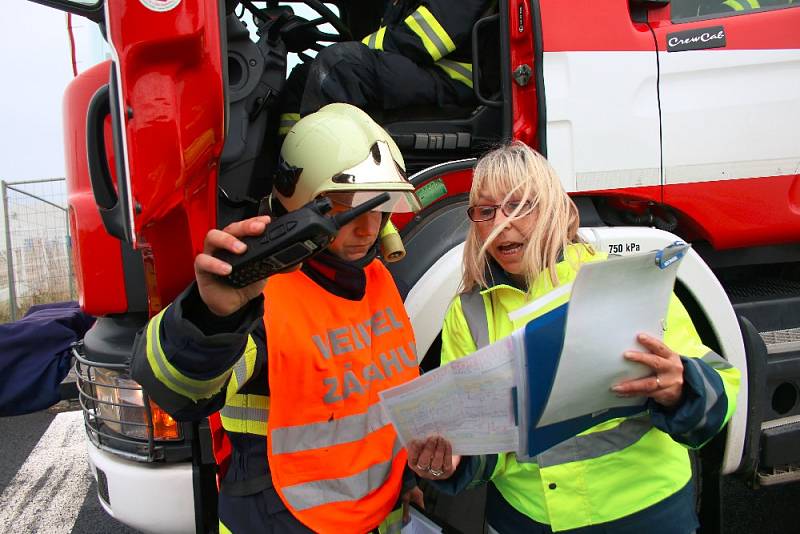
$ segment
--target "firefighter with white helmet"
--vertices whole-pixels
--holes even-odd
[[[195,260],[196,281],[151,321],[137,339],[131,373],[153,399],[177,419],[201,419],[217,412],[211,419],[216,456],[221,467],[219,506],[220,532],[399,532],[403,502],[422,500],[413,475],[404,469],[407,453],[377,404],[379,391],[418,377],[413,331],[390,273],[376,257],[378,234],[392,212],[419,210],[419,204],[405,175],[402,156],[390,136],[363,112],[347,104],[331,104],[297,122],[286,137],[272,196],[273,207],[293,211],[321,195],[330,199],[335,214],[386,191],[390,200],[343,226],[327,250],[303,263],[301,268],[237,289],[221,281],[232,267],[212,255],[218,249],[240,254],[245,247],[240,238],[262,234],[271,221],[264,215],[207,232],[203,251]]]

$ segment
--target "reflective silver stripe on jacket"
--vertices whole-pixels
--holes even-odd
[[[247,371],[247,362],[246,349],[242,356],[233,367],[233,374],[236,381],[237,391],[241,389],[245,385],[248,380]]]
[[[236,419],[246,421],[255,421],[263,423],[267,423],[268,419],[268,411],[260,408],[244,407],[225,405],[220,411],[220,415],[223,417]]]
[[[214,393],[220,390],[228,379],[230,372],[226,371],[217,377],[205,380],[192,379],[183,375],[169,364],[167,357],[161,346],[160,337],[160,325],[166,308],[152,318],[147,326],[147,338],[152,356],[152,361],[156,363],[156,368],[151,367],[157,378],[169,389],[194,400],[210,397]]]
[[[321,448],[343,444],[361,440],[371,433],[390,423],[377,403],[372,405],[366,413],[352,415],[332,420],[288,427],[275,428],[270,434],[273,454],[282,454]]]
[[[423,34],[418,36],[424,41],[427,38],[429,44],[433,46],[439,54],[439,58],[433,57],[438,60],[438,59],[447,55],[452,51],[443,41],[437,33],[435,28],[428,22],[420,11],[416,10],[408,17],[414,20],[422,30]],[[444,29],[439,26],[439,30],[446,36],[447,35]],[[433,19],[436,24],[439,23]]]
[[[318,506],[337,502],[358,500],[382,486],[390,473],[393,460],[403,447],[399,440],[395,438],[392,454],[390,459],[385,462],[375,464],[357,474],[351,476],[340,478],[325,479],[284,487],[283,494],[288,503],[296,510],[304,510]]]
[[[460,297],[462,313],[466,321],[473,339],[478,349],[487,346],[489,342],[488,320],[487,319],[483,296],[479,290],[476,289],[468,293],[462,293]]]
[[[436,62],[436,65],[445,70],[452,78],[457,79],[470,86],[473,84],[473,73],[471,64],[454,61],[446,59],[442,59]]]
[[[589,460],[620,451],[636,443],[649,431],[654,428],[648,414],[642,414],[625,419],[617,427],[584,435],[576,436],[536,456],[538,465],[543,468],[579,461]]]
[[[692,366],[703,381],[703,387],[706,393],[703,417],[693,429],[697,429],[705,427],[708,423],[708,417],[712,407],[716,404],[719,399],[719,393],[708,380],[699,362],[691,358],[684,359],[686,364]],[[734,367],[721,357],[712,351],[710,351],[700,359],[714,370],[724,370]]]
[[[710,351],[700,359],[709,365],[714,369],[719,371],[733,368],[734,366],[722,357],[713,351]]]

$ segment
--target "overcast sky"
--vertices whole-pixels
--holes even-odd
[[[0,131],[0,179],[10,181],[55,177],[64,175],[61,109],[61,100],[64,89],[72,77],[65,16],[62,12],[23,0],[6,0],[0,22],[0,69],[4,81],[0,101],[0,116],[2,120]]]
[[[3,0],[3,12],[0,18],[0,71],[3,81],[0,92],[0,180],[11,182],[58,177],[64,177],[64,157],[62,123],[62,96],[65,88],[73,77],[65,13],[24,0]],[[79,72],[101,59],[95,26],[83,18],[73,17]],[[0,202],[0,230],[3,229],[2,206]],[[4,232],[0,232],[0,244],[4,245]]]

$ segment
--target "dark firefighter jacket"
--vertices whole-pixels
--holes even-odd
[[[444,0],[431,0],[421,1],[395,0],[387,3],[380,27],[374,32],[363,38],[362,42],[373,49],[398,53],[421,65],[435,65],[441,68],[452,78],[472,86],[472,57],[471,34],[473,26],[479,18],[497,3],[492,0],[459,0],[456,9],[452,1]]]
[[[213,315],[199,297],[195,283],[191,285],[160,316],[157,332],[139,334],[134,347],[132,374],[158,404],[178,420],[198,420],[218,411],[232,447],[231,457],[221,487],[219,509],[221,531],[246,532],[262,530],[269,521],[268,532],[310,532],[288,513],[271,484],[266,449],[267,423],[270,402],[266,335],[263,319],[263,296],[259,296],[233,315],[221,318]],[[303,273],[325,290],[339,297],[357,300],[363,298],[366,285],[363,269],[324,253],[303,264]],[[181,381],[185,394],[180,394],[160,381],[148,361],[148,343],[152,350],[154,338],[168,359],[172,378]],[[415,485],[413,474],[406,469],[403,484],[403,493]],[[191,394],[198,388],[205,390]]]

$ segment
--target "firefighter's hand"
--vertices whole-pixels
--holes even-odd
[[[453,456],[451,442],[440,436],[430,436],[425,440],[413,440],[407,444],[408,458],[408,465],[419,477],[431,480],[441,480],[449,478],[455,471],[459,464],[461,458],[458,454]]]
[[[402,521],[403,525],[407,524],[410,519],[410,503],[414,503],[422,509],[424,510],[424,502],[423,493],[418,486],[414,486],[414,488],[403,494],[402,497],[403,517]]]
[[[651,352],[633,351],[624,352],[624,357],[628,360],[641,363],[651,368],[654,374],[644,378],[625,381],[612,387],[613,391],[621,396],[644,396],[649,397],[665,407],[673,407],[681,400],[684,380],[683,375],[683,364],[679,355],[659,340],[646,334],[639,334],[636,340]]]
[[[264,231],[266,226],[270,221],[270,216],[260,216],[230,224],[222,230],[212,229],[205,236],[203,252],[196,257],[194,264],[195,274],[200,296],[211,312],[219,316],[227,316],[238,310],[263,291],[266,280],[261,280],[242,288],[235,288],[226,284],[217,278],[217,275],[224,276],[230,274],[231,266],[227,263],[214,257],[213,253],[218,250],[226,250],[239,255],[246,250],[246,246],[238,237],[261,235]]]

